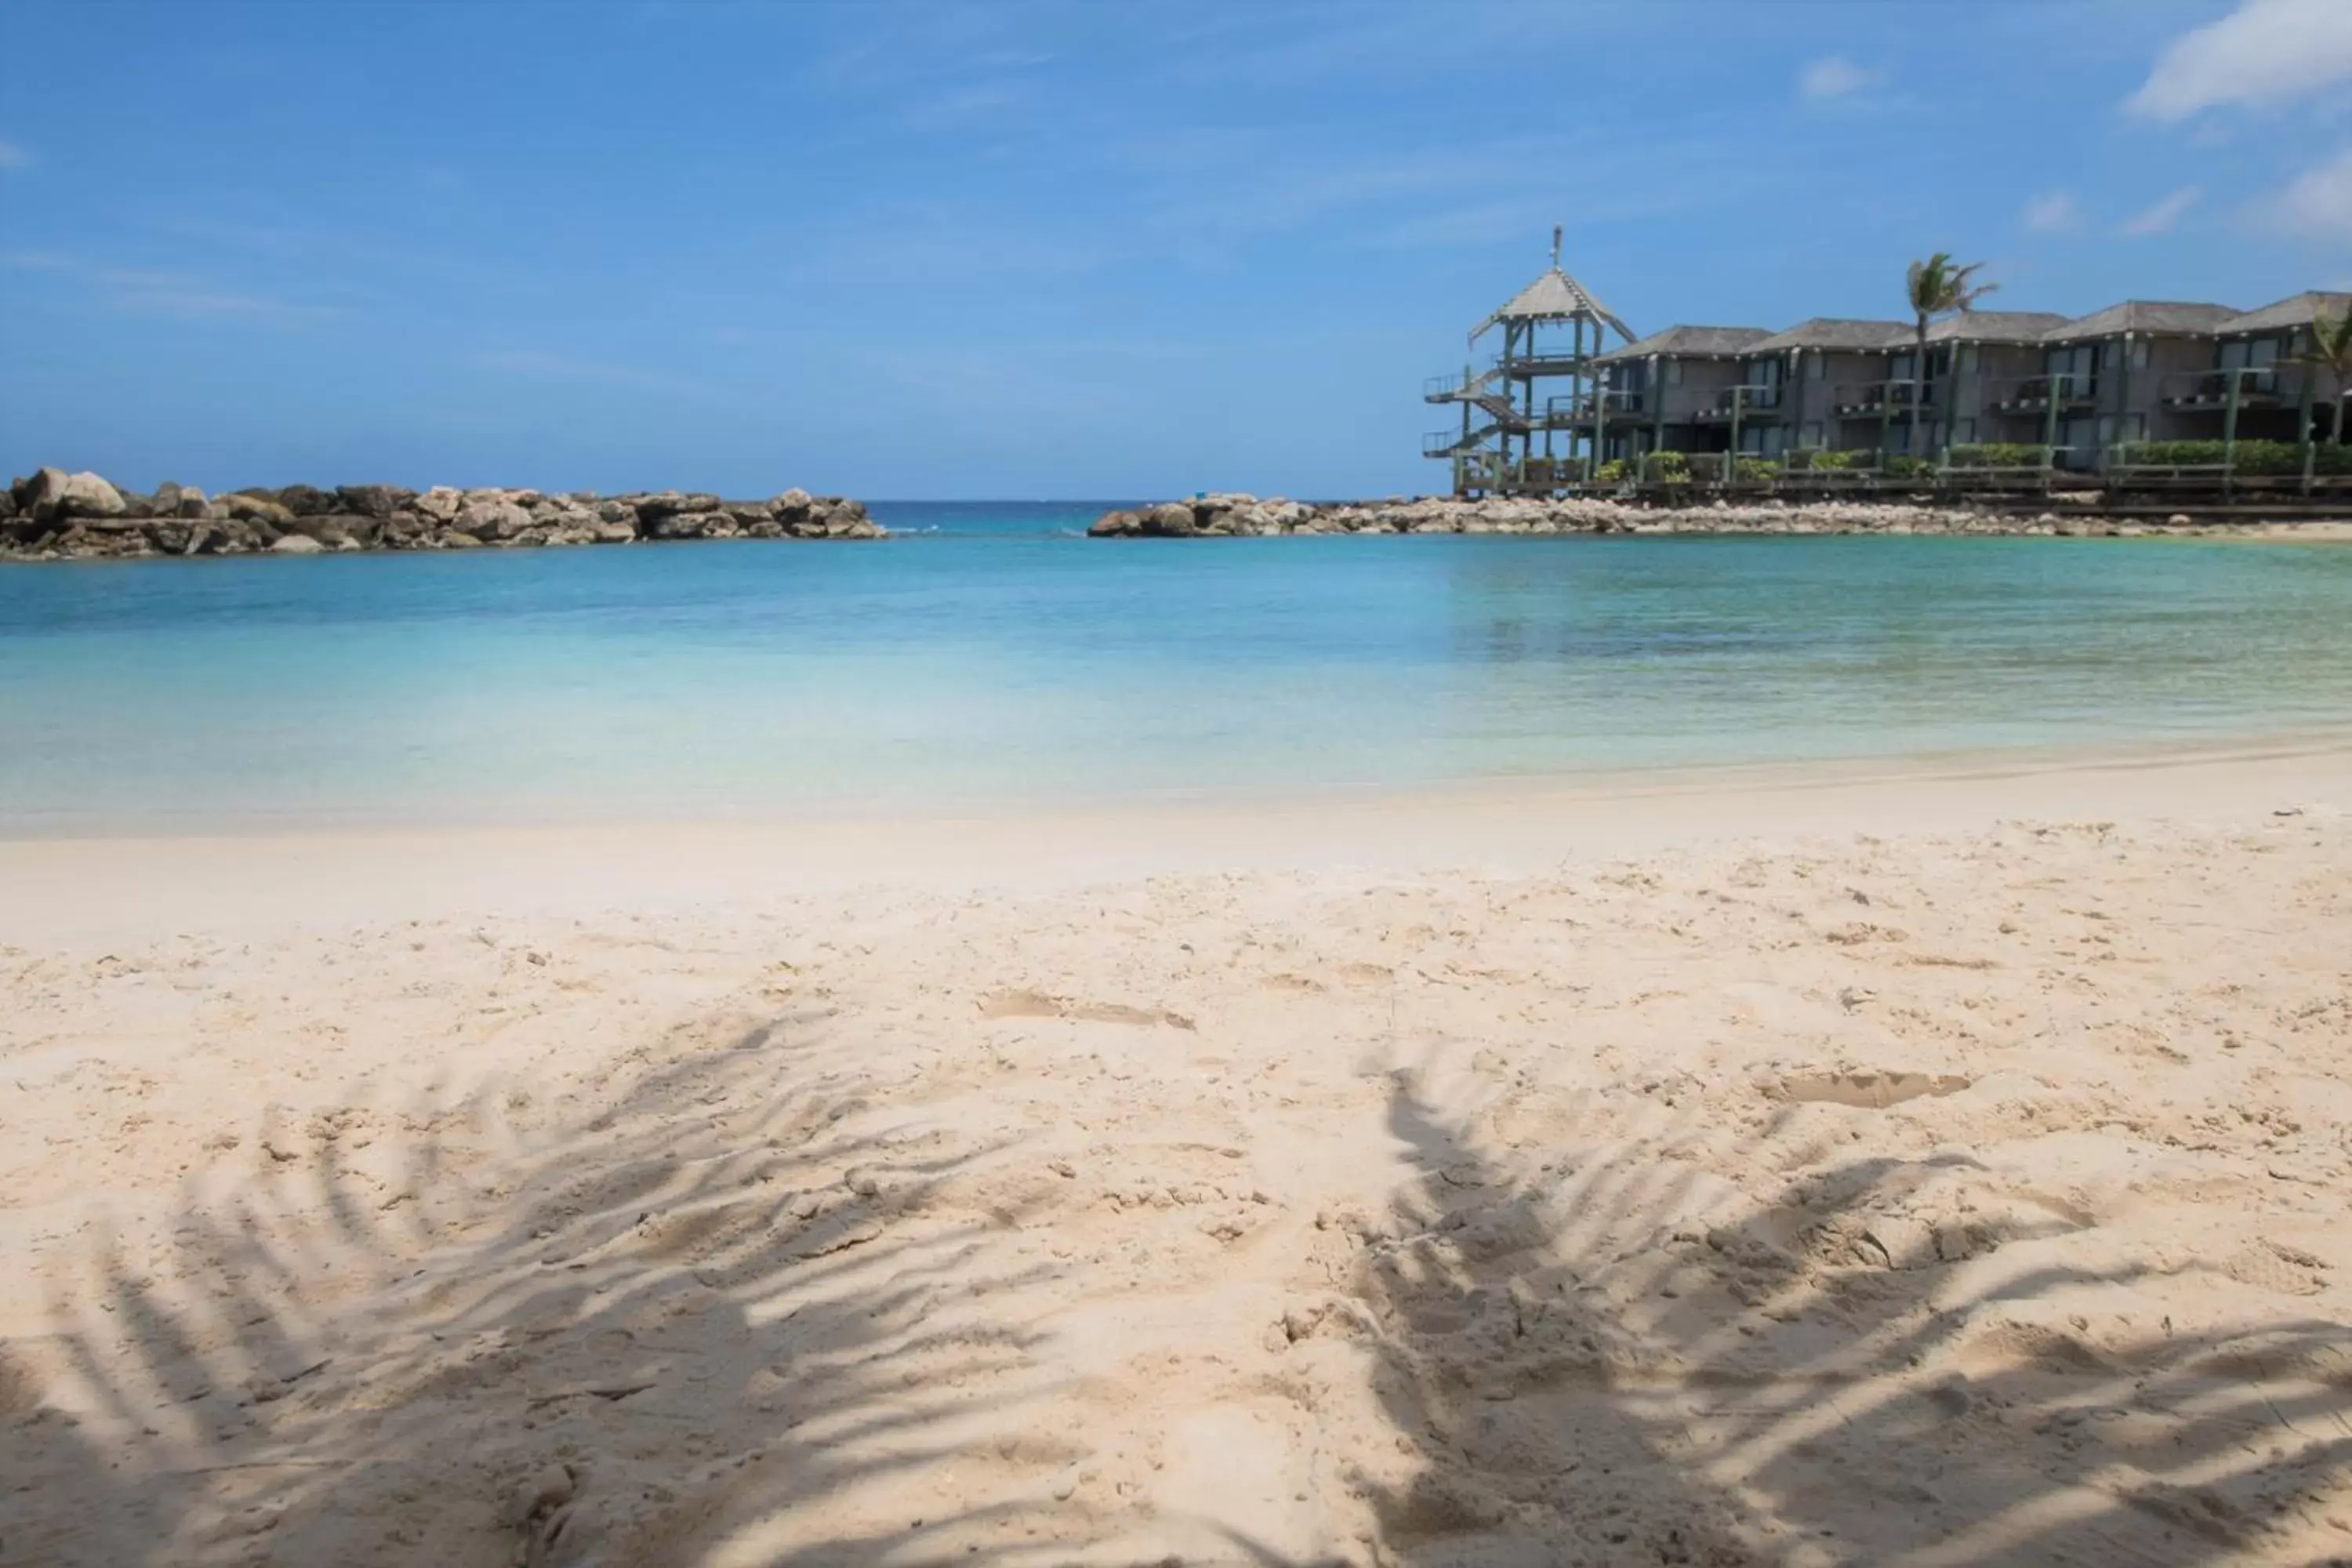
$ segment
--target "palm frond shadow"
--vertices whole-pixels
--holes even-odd
[[[2104,1331],[2033,1310],[2056,1294],[2119,1278],[2046,1247],[2019,1247],[2034,1260],[2003,1273],[1963,1267],[2002,1247],[2063,1236],[2067,1226],[1928,1238],[1920,1256],[1885,1215],[1964,1158],[1850,1161],[1780,1180],[1759,1157],[1753,1184],[1728,1191],[1672,1158],[1573,1152],[1534,1172],[1479,1147],[1474,1129],[1420,1099],[1411,1069],[1395,1074],[1389,1120],[1423,1173],[1384,1219],[1365,1225],[1352,1290],[1389,1425],[1414,1441],[1407,1474],[1368,1478],[1385,1554],[1396,1563],[2077,1563],[2199,1564],[2304,1554],[2352,1473],[2352,1325],[2299,1321],[2249,1334]]]
[[[888,1552],[985,1562],[1038,1551],[1036,1521],[987,1489],[911,1506],[892,1496],[892,1478],[954,1453],[976,1412],[1001,1415],[1036,1384],[1027,1332],[972,1304],[1034,1280],[1040,1267],[1012,1244],[1023,1209],[984,1177],[1012,1149],[878,1113],[855,1097],[856,1074],[824,1070],[855,1045],[770,1018],[727,1042],[685,1043],[520,1161],[473,1162],[472,1151],[509,1139],[493,1106],[415,1110],[398,1164],[331,1139],[214,1202],[191,1198],[167,1256],[136,1258],[98,1237],[89,1289],[55,1303],[56,1333],[0,1359],[0,1460],[26,1483],[0,1501],[0,1562],[657,1564],[761,1529],[760,1562],[866,1562]],[[792,1529],[796,1505],[824,1496],[854,1525],[826,1539]],[[725,1421],[764,1436],[752,1448],[698,1437]],[[41,1392],[73,1384],[84,1418],[61,1415]],[[1055,1510],[1055,1539],[1084,1537],[1083,1509]],[[283,1152],[297,1140],[275,1129],[260,1143]]]

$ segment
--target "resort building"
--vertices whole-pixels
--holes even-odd
[[[1459,407],[1458,427],[1427,437],[1424,454],[1452,462],[1455,494],[1542,493],[1588,479],[1600,465],[1673,453],[1762,459],[1821,451],[1937,460],[1953,449],[2003,445],[2046,450],[2058,469],[2102,470],[2129,444],[2161,441],[2297,441],[2331,431],[2335,403],[2352,390],[2312,361],[2314,320],[2352,311],[2352,294],[2307,292],[2248,313],[2221,304],[2129,301],[2076,319],[2033,311],[1960,311],[1931,324],[1921,366],[1915,322],[1820,317],[1777,333],[1755,327],[1678,325],[1638,339],[1560,266],[1557,229],[1551,268],[1472,330],[1473,363],[1425,386],[1427,402]],[[1499,330],[1499,348],[1482,366],[1475,350]]]
[[[1605,415],[1604,460],[1634,458],[1662,451],[1696,452],[1727,449],[1727,426],[1706,417],[1722,408],[1745,378],[1744,353],[1771,334],[1761,328],[1680,325],[1597,356]]]

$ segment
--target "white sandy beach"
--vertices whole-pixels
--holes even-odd
[[[1389,796],[938,820],[0,842],[0,1563],[341,1564],[1181,1563],[2314,1563],[2352,1556],[2352,743],[2314,739],[2237,750],[1744,771]]]

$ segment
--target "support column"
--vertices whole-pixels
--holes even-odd
[[[2228,378],[2224,426],[2224,497],[2233,492],[2235,479],[2234,457],[2244,372],[2241,369],[2223,372]]]

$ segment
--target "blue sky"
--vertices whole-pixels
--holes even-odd
[[[1812,314],[1898,316],[1905,260],[1938,247],[1988,261],[2000,307],[2082,312],[2129,296],[2258,304],[2311,287],[2352,287],[2352,0],[1644,0],[1537,5],[1463,0],[878,0],[837,4],[16,4],[0,12],[0,57],[17,61],[0,110],[0,467],[89,466],[134,484],[387,480],[615,489],[677,483],[760,495],[793,484],[871,497],[1129,497],[1228,487],[1310,496],[1419,490],[1440,478],[1418,458],[1423,377],[1460,364],[1463,331],[1543,268],[1552,223],[1568,225],[1569,268],[1640,331],[1684,321],[1781,326]]]

